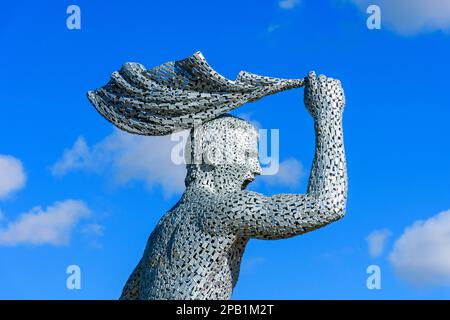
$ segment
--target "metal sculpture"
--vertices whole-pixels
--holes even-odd
[[[111,81],[104,87],[88,93],[89,99],[101,114],[118,127],[129,132],[145,135],[164,135],[183,129],[192,128],[185,151],[189,158],[187,162],[186,190],[177,204],[162,217],[150,236],[143,256],[129,278],[122,292],[121,299],[229,299],[238,280],[241,258],[249,239],[280,239],[292,237],[317,229],[341,218],[345,212],[347,193],[347,176],[342,124],[342,118],[345,102],[344,93],[339,81],[323,76],[317,77],[313,71],[304,79],[291,80],[263,77],[242,71],[235,82],[223,78],[208,65],[199,52],[186,59],[168,63],[150,70],[134,63],[128,63],[118,72],[113,73]],[[249,122],[226,114],[229,110],[271,94],[305,85],[305,106],[315,121],[316,149],[306,194],[282,194],[266,196],[244,189],[261,171],[258,159],[257,131]]]

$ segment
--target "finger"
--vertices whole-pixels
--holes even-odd
[[[319,82],[322,83],[326,83],[327,81],[327,77],[324,75],[322,73],[319,77]]]
[[[306,83],[310,88],[318,86],[317,85],[317,80],[315,71],[310,71],[308,75],[307,83]]]
[[[333,80],[332,85],[339,90],[342,90],[342,85],[340,80],[334,79]]]
[[[328,79],[328,83],[329,82],[336,84],[340,84],[340,81],[337,79],[329,77]]]

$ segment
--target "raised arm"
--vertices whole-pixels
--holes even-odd
[[[246,191],[237,192],[219,200],[214,211],[220,215],[223,219],[220,224],[230,232],[244,236],[266,239],[278,239],[292,237],[324,226],[341,218],[345,212],[347,193],[347,175],[345,154],[343,140],[342,117],[345,101],[343,90],[339,81],[323,76],[317,77],[312,71],[307,78],[305,89],[305,105],[314,119],[315,125],[315,154],[306,194],[279,194],[269,197],[254,192]]]

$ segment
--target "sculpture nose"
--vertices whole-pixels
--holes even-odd
[[[256,163],[255,169],[253,173],[253,174],[257,175],[261,175],[262,171],[262,169],[258,160]]]

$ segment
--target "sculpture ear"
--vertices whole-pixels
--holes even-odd
[[[218,165],[218,149],[214,146],[208,146],[204,152],[203,153],[203,162],[206,164],[214,166]]]

